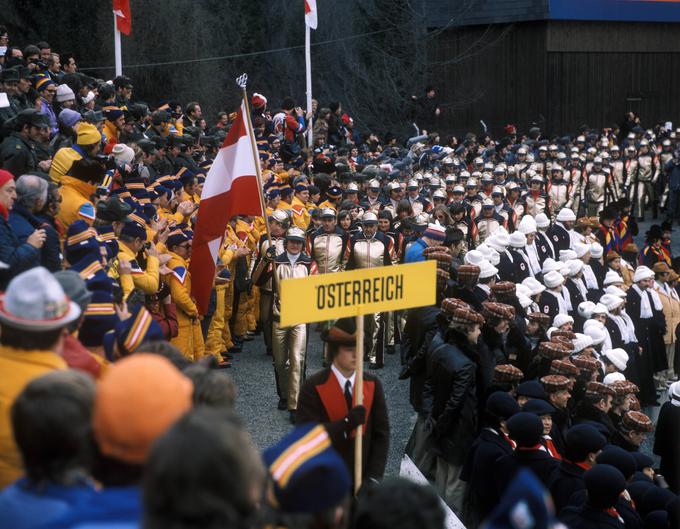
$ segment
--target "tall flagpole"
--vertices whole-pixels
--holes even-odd
[[[246,118],[248,126],[248,132],[254,161],[256,169],[256,176],[258,188],[258,195],[260,202],[261,212],[264,219],[268,244],[270,248],[275,248],[271,234],[268,215],[266,209],[266,201],[264,195],[264,188],[262,180],[260,162],[252,125],[250,112],[246,88],[248,77],[246,72],[236,79],[236,82],[241,89],[244,103]],[[279,285],[276,274],[276,264],[274,261],[274,274],[272,280],[275,286],[275,290],[279,293]]]
[[[306,73],[306,108],[308,113],[311,113],[312,109],[312,88],[311,65],[311,29],[309,25],[305,24],[305,51]],[[308,123],[307,138],[308,136],[308,146],[311,150],[313,146],[313,119],[311,116]]]
[[[117,27],[116,13],[114,12],[113,16],[114,22],[114,39],[115,61],[115,76],[122,76],[122,64],[121,41],[121,34]]]
[[[246,90],[248,75],[244,73],[235,80],[241,89],[245,108],[246,118],[248,125],[248,132],[250,139],[252,153],[256,169],[256,175],[258,186],[258,193],[262,214],[265,220],[266,231],[267,237],[270,247],[272,246],[272,241],[266,208],[266,202],[264,197],[264,193],[259,156],[255,140],[254,133],[252,126],[247,94]]]

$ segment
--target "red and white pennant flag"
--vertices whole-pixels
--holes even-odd
[[[255,216],[263,214],[260,199],[256,164],[260,162],[254,158],[253,145],[254,134],[248,122],[245,102],[242,101],[240,110],[206,177],[201,196],[200,207],[194,232],[190,268],[192,280],[192,294],[195,299],[199,313],[203,315],[207,312],[211,290],[213,285],[219,251],[229,220],[236,214]]]
[[[305,0],[305,24],[312,29],[317,29],[318,23],[317,8],[317,4],[316,0]]]
[[[113,0],[113,11],[115,15],[116,27],[119,32],[125,35],[130,35],[131,31],[131,19],[130,0]]]

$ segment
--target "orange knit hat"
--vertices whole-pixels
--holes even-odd
[[[192,405],[192,382],[179,372],[167,359],[157,355],[140,353],[121,359],[110,368],[98,385],[93,416],[94,434],[100,449],[103,454],[128,463],[140,464],[144,462],[154,441],[168,430]]]

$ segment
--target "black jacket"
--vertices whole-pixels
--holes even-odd
[[[569,507],[564,509],[558,518],[571,529],[624,529],[624,524],[617,518],[602,510],[585,505],[581,507]]]
[[[547,486],[550,476],[559,464],[558,460],[553,458],[549,453],[541,449],[516,449],[512,454],[504,456],[497,460],[494,473],[496,489],[496,494],[500,498],[516,474],[522,467],[532,471],[545,487]]]
[[[497,266],[498,272],[498,277],[503,281],[518,282],[522,280],[516,280],[516,269],[515,269],[517,265],[506,252],[500,252],[500,260]]]
[[[410,401],[415,411],[422,412],[422,394],[427,372],[427,360],[429,347],[439,327],[436,319],[440,312],[438,306],[429,306],[409,310],[406,321],[401,345],[402,363],[408,363],[410,367]]]
[[[585,484],[583,480],[583,476],[585,469],[567,460],[562,460],[559,465],[552,473],[548,481],[548,487],[553,499],[555,506],[555,512],[558,514],[566,507],[570,504],[569,500],[576,491],[585,490]]]
[[[513,248],[508,248],[508,250],[511,255],[513,259],[514,275],[514,283],[520,283],[531,275],[527,263],[524,258],[525,253]]]
[[[428,438],[428,448],[436,455],[455,465],[463,465],[467,452],[473,443],[477,430],[477,402],[476,389],[477,355],[474,347],[467,342],[467,338],[461,332],[449,331],[446,342],[433,349],[430,353],[428,359],[427,377],[423,392],[423,411],[426,415],[430,431]]]
[[[562,226],[554,222],[547,230],[546,233],[553,245],[555,251],[556,257],[559,256],[559,251],[569,249],[571,245],[571,240],[569,232]]]
[[[551,321],[555,318],[556,315],[560,312],[559,303],[556,296],[561,295],[561,294],[549,292],[550,291],[544,290],[540,295],[538,303],[539,311],[549,316]]]
[[[621,495],[617,501],[615,508],[622,519],[625,529],[642,529],[643,525],[642,520],[635,507]],[[587,496],[587,492],[585,488],[575,492],[570,499],[569,503],[569,507],[564,510],[562,514],[571,513],[578,509],[582,509],[586,508]],[[601,527],[609,527],[607,524]],[[560,519],[563,517],[560,514]]]
[[[548,242],[548,237],[547,233],[537,232],[535,242],[538,255],[540,263],[542,263],[549,257],[554,259],[555,257],[553,250]],[[551,239],[549,243],[552,243]]]
[[[656,428],[654,448],[653,449],[654,453],[661,457],[660,470],[666,479],[671,490],[676,494],[680,494],[680,407],[675,406],[669,402],[665,402],[661,408],[658,419]]]
[[[596,423],[602,425],[609,432],[607,436],[609,441],[616,432],[616,429],[608,414],[584,401],[580,401],[576,407],[573,419],[573,425],[580,424]],[[596,428],[603,433],[604,433],[604,428]]]
[[[461,473],[461,479],[469,483],[466,503],[476,520],[483,520],[489,515],[496,505],[499,499],[489,485],[490,477],[494,475],[496,468],[496,462],[502,457],[512,454],[512,448],[503,435],[489,428],[484,428],[474,442],[469,452]]]

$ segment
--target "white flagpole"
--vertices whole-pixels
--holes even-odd
[[[312,89],[311,66],[311,52],[310,48],[311,36],[311,29],[309,25],[305,24],[305,50],[306,72],[306,108],[307,112],[311,112],[312,108]],[[307,136],[308,138],[308,147],[313,148],[313,118],[310,117],[308,124]]]
[[[116,15],[114,11],[114,39],[115,61],[115,75],[118,76],[122,75],[122,64],[121,41],[121,35],[117,28]]]

